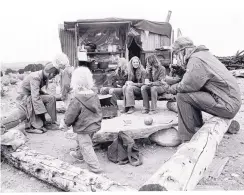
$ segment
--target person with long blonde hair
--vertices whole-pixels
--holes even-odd
[[[141,63],[140,59],[136,56],[132,57],[128,64],[128,80],[123,87],[124,109],[122,112],[125,112],[129,114],[133,113],[135,110],[135,96],[141,96],[141,88],[145,82],[146,75],[146,71]]]
[[[101,172],[100,164],[98,160],[93,147],[92,138],[95,132],[99,131],[101,128],[102,115],[102,111],[100,101],[97,94],[93,91],[94,83],[91,71],[86,67],[78,67],[73,71],[71,81],[71,86],[73,90],[73,98],[70,103],[65,114],[64,122],[68,127],[71,126],[73,127],[73,132],[78,134],[76,138],[79,146],[78,151],[71,151],[70,154],[73,157],[81,161],[85,161],[87,164],[90,171],[97,173]]]

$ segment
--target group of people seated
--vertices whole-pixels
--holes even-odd
[[[166,82],[169,77],[170,76],[166,77],[166,70],[164,66],[162,66],[159,60],[156,55],[150,55],[146,60],[146,68],[142,65],[140,59],[134,55],[127,64],[126,59],[122,58],[119,59],[119,63],[117,68],[113,74],[109,76],[107,84],[108,86],[101,88],[100,93],[103,94],[110,94],[119,99],[123,98],[124,106],[123,113],[132,114],[135,110],[135,101],[136,97],[141,97],[143,100],[143,108],[142,113],[147,114],[155,114],[157,109],[157,102],[158,96],[163,94],[167,92],[165,87],[169,84]],[[151,107],[149,102],[151,98]],[[175,79],[178,81],[180,79]]]
[[[178,64],[186,70],[182,77],[172,78],[166,75],[166,71],[155,55],[149,56],[146,61],[146,69],[141,63],[139,57],[134,57],[128,62],[123,58],[119,60],[119,64],[112,76],[107,87],[103,88],[99,91],[103,94],[111,94],[119,99],[123,96],[124,108],[123,112],[130,114],[135,111],[135,96],[141,96],[143,100],[143,113],[149,113],[154,114],[157,110],[157,101],[158,95],[165,93],[175,94],[177,103],[178,113],[178,132],[182,142],[189,141],[196,131],[203,125],[202,112],[203,111],[213,115],[229,119],[234,118],[241,106],[241,93],[237,81],[227,69],[217,58],[213,56],[205,46],[195,46],[189,38],[185,37],[180,37],[174,43],[172,48]],[[64,119],[64,126],[73,128],[73,132],[77,134],[76,138],[78,147],[76,151],[72,151],[71,155],[80,160],[84,160],[87,164],[90,170],[97,173],[102,171],[98,160],[93,148],[92,138],[95,132],[101,129],[102,114],[100,102],[97,93],[93,90],[94,84],[91,71],[86,67],[79,67],[73,70],[66,55],[63,54],[56,57],[53,61],[46,64],[44,70],[33,72],[24,79],[20,88],[19,104],[19,108],[25,111],[28,121],[28,129],[38,129],[45,132],[49,129],[59,128],[57,120],[56,107],[56,98],[42,90],[42,86],[48,86],[48,80],[53,79],[56,75],[61,74],[61,87],[62,99],[66,104],[66,111]],[[46,116],[47,114],[51,117],[51,123],[46,121]],[[148,103],[151,97],[151,105]]]

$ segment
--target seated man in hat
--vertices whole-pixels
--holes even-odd
[[[44,86],[48,87],[48,81],[54,78],[59,73],[59,69],[62,68],[61,66],[50,62],[45,65],[43,70],[38,71],[30,73],[22,82],[19,91],[19,97],[16,99],[20,101],[19,102],[18,107],[26,112],[27,119],[28,123],[28,127],[26,127],[26,131],[35,133],[39,132],[46,132],[48,127],[54,129],[58,128],[57,123],[56,104],[56,100],[55,96],[50,95],[43,91],[42,88]],[[49,115],[51,119],[51,126],[46,122],[45,114]]]
[[[205,46],[195,46],[189,38],[185,37],[179,37],[173,45],[173,51],[179,63],[184,67],[186,67],[186,71],[181,81],[168,87],[168,93],[177,94],[178,119],[179,133],[182,142],[189,141],[193,135],[203,124],[202,114],[201,111],[220,117],[230,119],[234,118],[241,106],[241,93],[237,81],[228,70],[217,58],[213,56]],[[230,128],[239,127],[238,123],[236,121],[231,123]]]

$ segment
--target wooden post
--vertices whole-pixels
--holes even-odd
[[[78,55],[78,46],[77,48],[78,44],[78,31],[77,33],[78,29],[78,24],[75,24],[75,45],[76,51],[75,62],[75,66],[76,68],[79,64]]]
[[[198,130],[192,138],[189,143],[182,144],[178,149],[176,153],[167,161],[163,164],[161,168],[140,188],[140,191],[173,191],[171,190],[183,191],[194,190],[194,189],[203,176],[204,173],[214,158],[217,147],[222,139],[230,124],[231,120],[213,117],[204,124],[202,128]]]
[[[170,10],[169,10],[166,18],[166,22],[169,22],[170,20],[172,11]]]
[[[172,30],[171,39],[171,45],[173,45],[174,41],[174,30]],[[171,48],[170,53],[170,59],[172,65],[173,63],[173,53]]]
[[[179,27],[177,30],[177,38],[181,37],[182,35],[182,33]]]
[[[51,156],[39,153],[26,147],[27,146],[22,146],[15,151],[12,150],[11,147],[1,146],[1,151],[5,158],[12,164],[17,168],[22,170],[27,173],[35,177],[56,187],[68,192],[88,192],[111,191],[128,191],[135,190],[124,185],[121,185],[111,180],[102,174],[96,174],[84,169],[79,168],[69,164]]]
[[[127,26],[127,30],[125,34],[126,38],[125,36],[125,58],[128,62],[129,60],[129,56],[128,43],[127,45],[128,39],[128,33],[130,29],[130,22]]]

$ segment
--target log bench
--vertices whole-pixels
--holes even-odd
[[[215,155],[216,150],[225,133],[226,133],[232,120],[216,117],[212,117],[196,132],[192,138],[189,143],[185,143],[180,145],[176,153],[158,169],[155,173],[148,181],[144,183],[140,189],[140,191],[170,191],[174,190],[179,191],[184,191],[193,190],[204,175],[204,173],[208,168],[212,161]]]

